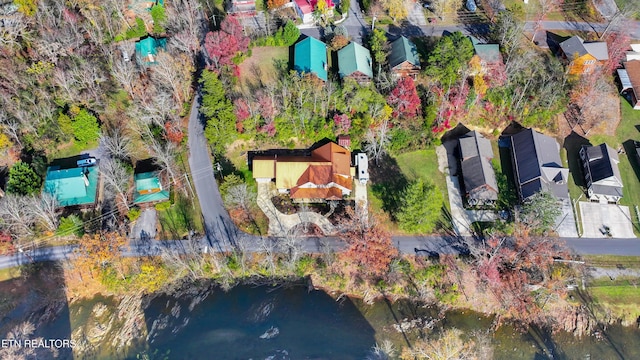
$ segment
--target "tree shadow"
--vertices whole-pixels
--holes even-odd
[[[147,341],[150,352],[180,354],[180,358],[209,359],[214,354],[216,359],[281,358],[335,358],[337,354],[345,358],[361,358],[376,342],[375,331],[361,312],[355,301],[345,296],[335,299],[321,291],[308,291],[308,282],[271,285],[260,285],[258,280],[254,279],[255,284],[239,285],[226,292],[208,282],[186,283],[172,295],[156,294],[144,311],[144,320],[149,331]],[[216,349],[213,353],[201,352],[205,348]]]
[[[570,36],[562,36],[549,31],[546,31],[546,37],[545,39],[551,53],[554,54],[559,54],[560,52],[560,43],[570,38]]]
[[[558,347],[554,340],[551,332],[534,324],[529,324],[526,336],[536,347],[539,351],[534,355],[534,359],[568,359],[567,355],[562,352]]]
[[[389,25],[387,32],[391,35],[392,39],[400,36],[404,36],[408,38],[417,38],[424,37],[425,33],[421,27],[417,26],[406,20],[398,26],[394,24]]]
[[[409,183],[408,179],[404,176],[400,168],[395,159],[386,154],[378,161],[378,166],[371,166],[369,170],[371,182],[371,189],[374,194],[381,199],[383,206],[383,210],[390,214],[394,214],[401,209],[402,195]]]
[[[586,186],[583,174],[581,162],[579,153],[582,146],[590,146],[592,145],[589,140],[572,131],[564,140],[563,147],[567,152],[567,157],[570,173],[572,173],[573,178],[576,185],[582,188]]]
[[[638,148],[636,148],[636,142],[630,139],[623,143],[623,147],[625,151],[630,164],[634,171],[636,176],[640,181],[640,153],[638,153]]]
[[[59,358],[64,359],[73,358],[73,351],[69,343],[71,339],[71,323],[69,307],[67,300],[63,266],[59,263],[53,262],[46,262],[32,263],[51,250],[45,249],[41,251],[29,250],[17,254],[20,266],[13,268],[19,276],[0,282],[0,291],[3,295],[0,310],[0,338],[9,339],[8,332],[13,333],[16,340],[22,341],[21,348],[15,343],[4,344],[0,350],[0,358]],[[67,340],[66,345],[62,343],[51,343],[49,349],[42,346],[27,346],[23,341],[46,340],[51,339]],[[27,322],[34,326],[31,332],[19,330],[27,328],[20,325]],[[35,352],[29,356],[30,350]]]

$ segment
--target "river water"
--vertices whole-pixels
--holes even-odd
[[[360,300],[342,297],[337,300],[322,291],[307,291],[307,287],[238,286],[226,292],[214,287],[203,286],[198,290],[177,297],[163,296],[154,298],[144,310],[144,321],[149,337],[138,340],[138,346],[130,351],[127,358],[134,359],[143,352],[151,355],[152,359],[321,359],[364,359],[375,344],[387,340],[393,342],[397,350],[413,341],[421,331],[435,337],[442,329],[457,328],[472,338],[478,334],[486,333],[493,323],[493,319],[471,311],[450,311],[446,312],[405,301],[392,303],[382,300],[372,305],[363,304]],[[590,336],[579,339],[564,333],[552,335],[532,329],[524,333],[508,325],[503,325],[489,337],[495,359],[547,359],[552,355],[554,359],[640,359],[640,330],[610,325],[601,341]],[[80,315],[97,302],[114,306],[113,299],[98,297],[92,300],[71,304],[68,312],[71,328],[86,320]],[[107,349],[98,353],[98,358],[115,358],[115,351]]]

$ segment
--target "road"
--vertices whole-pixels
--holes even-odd
[[[489,24],[485,23],[479,23],[452,25],[445,25],[429,24],[420,26],[407,23],[402,24],[404,25],[398,26],[392,25],[388,27],[387,33],[393,37],[403,35],[408,37],[425,36],[441,36],[445,33],[451,33],[459,31],[467,35],[480,35],[487,34],[489,30]],[[548,31],[560,30],[583,31],[587,32],[594,31],[600,36],[606,27],[606,23],[567,22],[559,21],[541,21],[539,32],[547,30]],[[362,44],[362,38],[370,29],[370,25],[366,24],[361,16],[352,18],[352,12],[358,13],[359,5],[354,10],[354,5],[358,1],[352,1],[350,15],[343,24],[354,41]],[[640,39],[640,22],[636,21],[632,29],[626,29],[633,39]],[[303,34],[317,38],[320,38],[320,33],[318,28],[300,29]],[[534,30],[535,26],[535,22],[530,21],[525,23],[525,30],[530,32]]]
[[[215,180],[212,162],[210,158],[210,149],[204,135],[204,121],[199,112],[201,96],[198,88],[191,109],[188,128],[188,144],[190,152],[189,163],[191,170],[191,180],[200,203],[205,231],[205,238],[209,246],[223,249],[235,243],[237,238],[245,235],[236,228],[228,214],[224,209],[223,202]]]

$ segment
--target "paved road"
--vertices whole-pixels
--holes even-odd
[[[209,146],[204,135],[204,122],[199,112],[201,95],[198,90],[193,102],[189,119],[188,132],[188,141],[190,153],[189,160],[191,171],[191,180],[197,194],[202,212],[207,243],[211,246],[221,248],[233,244],[239,236],[243,236],[235,226],[227,213],[224,209],[223,204],[214,175]]]
[[[406,22],[399,26],[392,25],[388,27],[387,31],[393,38],[402,35],[409,37],[426,36],[441,36],[445,33],[451,33],[459,31],[467,35],[480,35],[487,34],[489,30],[489,24],[485,23],[464,24],[452,25],[416,25]],[[568,30],[589,32],[594,31],[599,35],[605,30],[607,24],[601,23],[571,22],[554,21],[542,21],[539,32],[559,30]],[[365,24],[361,26],[360,20],[350,21],[351,17],[351,11],[350,16],[343,24],[356,43],[361,43],[361,37],[356,35],[363,33],[365,34],[370,29],[370,25]],[[626,29],[632,38],[636,39],[640,39],[640,22],[636,21],[631,29]],[[302,33],[308,36],[320,38],[320,33],[318,28],[308,28],[306,29],[300,29]],[[535,22],[530,21],[525,23],[525,30],[532,31],[535,27]],[[544,35],[538,35],[537,38],[544,38]],[[352,1],[352,5],[358,1]]]

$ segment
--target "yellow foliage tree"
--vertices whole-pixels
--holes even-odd
[[[126,243],[126,239],[118,233],[112,232],[90,235],[84,235],[81,240],[78,247],[74,251],[76,255],[75,265],[79,272],[89,272],[93,278],[94,272],[98,272],[110,265],[115,267],[114,268],[118,267],[121,256],[120,250]]]
[[[14,0],[14,4],[18,7],[18,11],[22,13],[27,16],[32,17],[34,16],[37,10],[37,0]]]
[[[287,0],[268,0],[267,3],[267,8],[270,10],[279,8],[288,2]]]
[[[408,17],[408,10],[404,0],[383,0],[383,6],[393,20],[394,22],[403,20]]]

